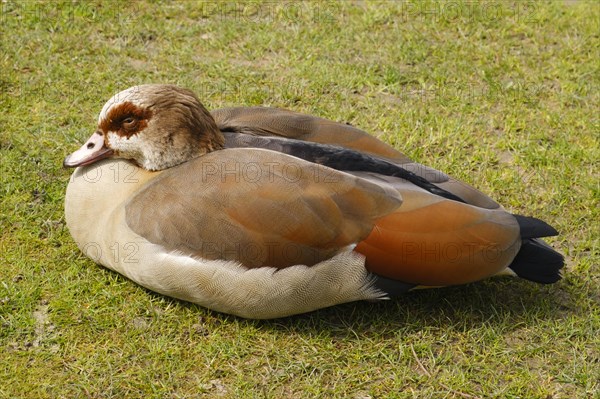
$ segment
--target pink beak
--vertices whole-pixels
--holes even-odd
[[[104,142],[104,138],[100,133],[96,132],[91,136],[81,148],[66,157],[63,162],[63,167],[73,167],[89,165],[95,162],[113,155],[113,150],[105,146]]]

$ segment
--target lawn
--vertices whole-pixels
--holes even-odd
[[[0,2],[0,353],[0,398],[152,398],[241,397],[438,398],[600,398],[600,112],[600,3],[580,1],[516,2],[430,2],[246,3],[133,1],[123,2]],[[93,131],[100,108],[113,94],[132,85],[153,82],[174,83],[193,89],[209,109],[241,104],[281,107],[353,124],[381,138],[413,158],[466,181],[487,192],[513,212],[543,218],[562,233],[548,242],[567,256],[563,280],[548,287],[513,278],[500,278],[463,286],[413,292],[392,302],[347,304],[303,315],[269,321],[244,320],[152,293],[83,257],[72,240],[64,222],[63,201],[71,170],[62,169],[62,158],[80,146]]]

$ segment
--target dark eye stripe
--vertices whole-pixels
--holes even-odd
[[[138,133],[146,127],[148,120],[152,115],[152,111],[140,107],[130,102],[124,102],[111,108],[108,113],[105,119],[100,122],[99,127],[102,131],[112,131],[121,136],[128,137]]]

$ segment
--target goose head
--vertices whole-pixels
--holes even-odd
[[[200,102],[192,91],[172,85],[150,84],[131,87],[113,96],[103,107],[99,115],[97,129],[81,148],[66,157],[63,163],[64,167],[74,167],[88,165],[105,158],[121,158],[130,160],[146,170],[161,170],[169,168],[223,147],[224,139],[212,116]]]

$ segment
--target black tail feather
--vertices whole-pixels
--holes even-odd
[[[374,279],[374,287],[375,287],[385,293],[388,297],[393,298],[397,297],[407,292],[416,286],[416,284],[405,283],[400,281],[391,279],[374,273],[371,273]]]
[[[524,239],[522,243],[521,248],[517,255],[509,266],[519,277],[532,281],[545,284],[549,284],[554,283],[561,279],[561,275],[560,271],[564,265],[564,257],[549,246],[543,241],[539,239]]]

